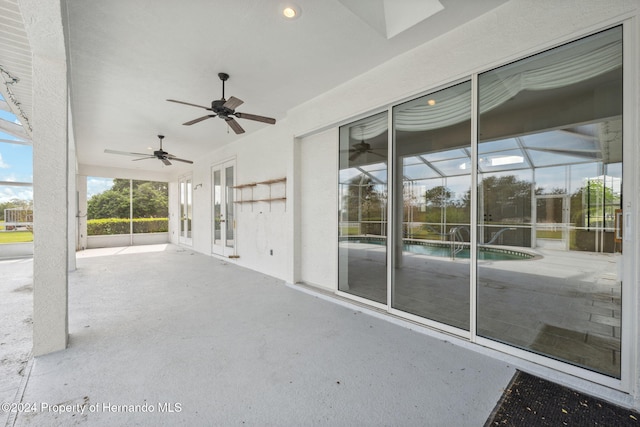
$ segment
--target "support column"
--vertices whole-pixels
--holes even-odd
[[[68,127],[68,95],[66,57],[63,32],[60,0],[18,0],[32,51],[33,81],[33,111],[32,116],[33,140],[34,230],[34,273],[33,354],[37,356],[67,348],[68,339],[68,253],[69,203],[68,190],[69,152],[67,131]]]

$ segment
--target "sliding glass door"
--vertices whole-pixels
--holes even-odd
[[[534,361],[554,360],[616,379],[622,377],[622,283],[623,153],[622,117],[623,113],[622,28],[617,27],[474,76],[465,81],[390,108],[392,128],[388,133],[388,112],[383,113],[340,127],[339,182],[339,292],[369,302],[390,312],[501,349],[529,355]],[[393,205],[387,210],[388,196]]]
[[[614,213],[622,207],[622,55],[621,28],[616,28],[479,75],[478,79],[479,97],[478,185],[479,193],[477,253],[509,250],[533,255],[531,259],[509,262],[478,259],[477,280],[477,334],[615,377],[620,377],[621,319],[621,279],[618,274],[622,248],[615,240]]]
[[[386,261],[387,257],[387,187],[388,115],[384,112],[340,128],[339,184],[339,291],[386,305],[387,297]]]
[[[395,230],[392,308],[468,331],[470,321],[469,300],[471,222],[470,218],[471,164],[471,82],[465,82],[393,108],[395,150],[394,209],[398,226]]]

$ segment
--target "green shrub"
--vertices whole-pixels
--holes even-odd
[[[87,233],[89,236],[94,235],[105,235],[130,234],[130,220],[127,218],[105,218],[103,219],[92,219],[87,221]],[[133,233],[143,233],[168,232],[168,218],[135,218],[133,221]]]
[[[133,233],[147,233],[164,232],[168,232],[168,218],[137,218],[133,220]]]

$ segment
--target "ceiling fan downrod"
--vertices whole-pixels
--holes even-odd
[[[225,95],[225,81],[229,79],[229,75],[226,73],[221,73],[218,73],[218,75],[222,82],[222,100],[226,100]]]

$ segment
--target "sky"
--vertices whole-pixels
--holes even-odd
[[[111,188],[113,184],[113,179],[109,178],[93,177],[87,177],[87,200],[91,198],[93,195],[101,193]]]
[[[11,182],[31,183],[33,179],[32,154],[32,149],[31,145],[14,144],[6,142],[0,142],[0,181]],[[26,200],[33,200],[33,191],[32,187],[4,185],[0,185],[0,203],[16,198]],[[19,123],[17,117],[11,113],[0,110],[0,120],[2,120]],[[0,131],[0,139],[5,140],[19,140],[17,138]]]
[[[32,163],[33,153],[32,146],[19,144],[15,144],[8,142],[0,142],[0,181],[9,182],[33,183],[33,168]],[[33,200],[33,191],[32,187],[4,185],[0,185],[0,203],[16,198],[26,200]],[[87,197],[90,198],[94,195],[102,192],[111,188],[113,184],[113,179],[108,178],[88,177],[87,182]],[[0,110],[0,120],[4,120],[19,123],[17,117],[12,113]],[[0,131],[0,139],[7,140],[18,140],[18,139],[6,133]]]

